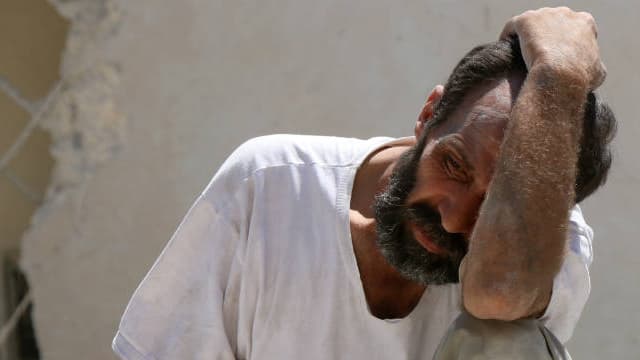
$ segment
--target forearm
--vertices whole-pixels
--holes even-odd
[[[557,70],[541,66],[532,68],[524,83],[513,109],[494,174],[470,241],[469,250],[462,273],[463,296],[465,307],[476,316],[509,320],[528,316],[541,312],[548,305],[554,277],[561,265],[565,243],[569,210],[573,203],[578,146],[581,134],[583,107],[588,87],[579,81],[579,77],[557,76]]]

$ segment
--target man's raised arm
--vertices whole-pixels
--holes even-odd
[[[553,280],[561,265],[566,242],[569,211],[574,204],[576,169],[585,100],[588,93],[603,81],[605,72],[599,57],[595,23],[591,14],[574,12],[567,8],[545,9],[527,12],[510,20],[501,37],[518,36],[528,73],[511,113],[511,117],[496,165],[494,176],[481,209],[470,241],[468,254],[461,269],[463,300],[465,308],[476,317],[510,320],[541,314],[548,304],[551,295]]]

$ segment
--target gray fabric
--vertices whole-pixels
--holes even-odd
[[[542,326],[537,320],[529,319],[508,322],[493,320],[479,320],[464,312],[452,324],[442,340],[434,356],[434,360],[521,360],[572,360],[564,347],[551,332]]]
[[[549,349],[552,355],[554,360],[571,360],[571,357],[566,349],[563,345],[554,335],[551,331],[544,326],[540,325],[541,330],[546,341]]]

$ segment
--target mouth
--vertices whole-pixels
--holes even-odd
[[[429,252],[437,255],[444,256],[448,254],[448,251],[439,245],[434,242],[432,238],[427,232],[424,228],[411,221],[409,224],[410,229],[413,234],[415,239]]]

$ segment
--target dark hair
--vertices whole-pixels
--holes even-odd
[[[523,60],[517,38],[506,39],[476,47],[466,54],[456,66],[446,83],[443,95],[434,108],[433,121],[427,123],[429,128],[433,128],[445,120],[463,100],[467,93],[473,88],[487,81],[503,78],[514,73],[527,74],[526,66]],[[578,159],[575,189],[575,203],[580,202],[605,183],[612,159],[610,144],[616,132],[617,126],[616,119],[610,107],[593,92],[589,92],[585,101],[583,131]]]

